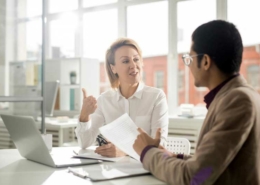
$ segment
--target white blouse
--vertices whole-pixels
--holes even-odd
[[[120,90],[109,90],[101,94],[97,100],[97,108],[95,112],[90,115],[90,122],[79,122],[75,131],[79,144],[82,148],[86,148],[94,144],[99,133],[99,128],[106,124],[110,123],[125,113],[129,113],[128,114],[138,127],[142,128],[145,131],[152,137],[154,138],[156,134],[157,128],[161,128],[161,144],[165,145],[168,133],[168,109],[167,102],[165,94],[162,90],[152,87],[147,86],[142,83],[140,83],[135,93],[131,97],[127,99],[121,95]]]

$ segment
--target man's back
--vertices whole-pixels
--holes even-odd
[[[144,168],[148,170],[158,178],[170,184],[177,184],[182,185],[191,184],[210,185],[214,184],[219,185],[245,185],[250,184],[254,185],[259,184],[259,179],[260,174],[257,162],[259,146],[258,145],[260,137],[260,96],[255,90],[251,88],[241,76],[237,76],[222,87],[216,95],[210,106],[202,127],[195,155],[181,160],[177,158],[170,156],[156,148],[150,148],[143,159]]]
[[[199,26],[194,31],[191,37],[192,41],[189,53],[183,55],[183,63],[188,66],[194,78],[194,85],[197,87],[207,87],[210,91],[204,98],[208,112],[203,124],[197,146],[196,151],[194,156],[177,155],[171,155],[152,146],[154,140],[142,133],[138,137],[134,145],[135,150],[139,152],[144,166],[149,171],[158,178],[170,184],[187,185],[211,185],[215,184],[220,185],[231,185],[260,184],[259,162],[258,160],[259,154],[260,126],[260,95],[252,88],[247,83],[239,74],[243,56],[243,44],[241,36],[238,30],[234,24],[221,20],[214,20]]]
[[[225,85],[218,93],[210,106],[202,128],[197,148],[199,148],[201,143],[205,141],[209,136],[212,137],[217,133],[219,138],[219,136],[223,135],[223,140],[218,139],[219,143],[215,147],[221,150],[216,152],[216,156],[211,156],[215,160],[223,163],[223,168],[217,169],[221,174],[214,184],[228,185],[239,184],[258,184],[258,177],[260,174],[257,163],[259,145],[258,145],[260,133],[260,96],[256,91],[246,84],[245,80],[242,77],[238,76]],[[230,160],[223,161],[222,154],[224,158],[233,158],[230,163]],[[204,150],[213,150],[213,147],[208,147]],[[211,140],[209,140],[207,145],[211,146]],[[224,137],[227,133],[229,137]],[[223,147],[227,149],[221,151]],[[211,159],[209,159],[209,164],[211,163]]]

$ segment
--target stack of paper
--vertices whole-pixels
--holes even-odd
[[[139,161],[140,160],[140,156],[134,151],[133,146],[134,142],[136,139],[139,133],[137,129],[139,129],[138,128],[132,120],[128,115],[129,114],[123,114],[123,115],[112,122],[111,123],[104,126],[99,129],[101,133],[105,138],[111,142],[118,148],[130,156]]]
[[[96,165],[86,166],[83,167],[82,170],[83,171],[87,174],[87,177],[91,179],[93,181],[100,181],[112,179],[127,177],[143,175],[146,175],[151,174],[148,171],[143,168],[142,163],[137,162],[135,163],[122,163],[118,162],[120,163],[113,163]]]
[[[122,159],[126,157],[105,157],[100,155],[96,153],[94,153],[94,151],[87,150],[85,153],[81,153],[81,152],[77,155],[73,157],[78,158],[86,158],[93,159],[97,159],[101,160],[106,161],[116,162],[121,160]]]

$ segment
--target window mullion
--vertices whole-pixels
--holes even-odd
[[[178,105],[178,62],[177,43],[178,43],[177,36],[177,30],[178,32],[177,25],[177,4],[178,0],[170,0],[168,3],[168,26],[169,24],[168,31],[168,35],[169,35],[168,39],[168,43],[169,47],[168,48],[167,69],[168,93],[167,91],[168,97],[169,115],[173,115]]]
[[[217,16],[216,14],[217,19],[225,20],[229,19],[227,17],[227,1],[229,0],[216,0],[216,8]]]
[[[127,7],[125,5],[125,1],[123,0],[118,0],[118,37],[126,37],[127,35],[127,30],[126,32],[127,24],[126,16],[127,12],[126,9]]]

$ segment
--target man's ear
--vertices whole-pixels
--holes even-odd
[[[114,74],[116,74],[117,73],[114,65],[110,64],[111,69]]]
[[[203,57],[202,63],[201,67],[202,65],[203,69],[207,71],[208,69],[209,71],[210,66],[211,68],[212,62],[212,61],[209,55],[205,54]]]

